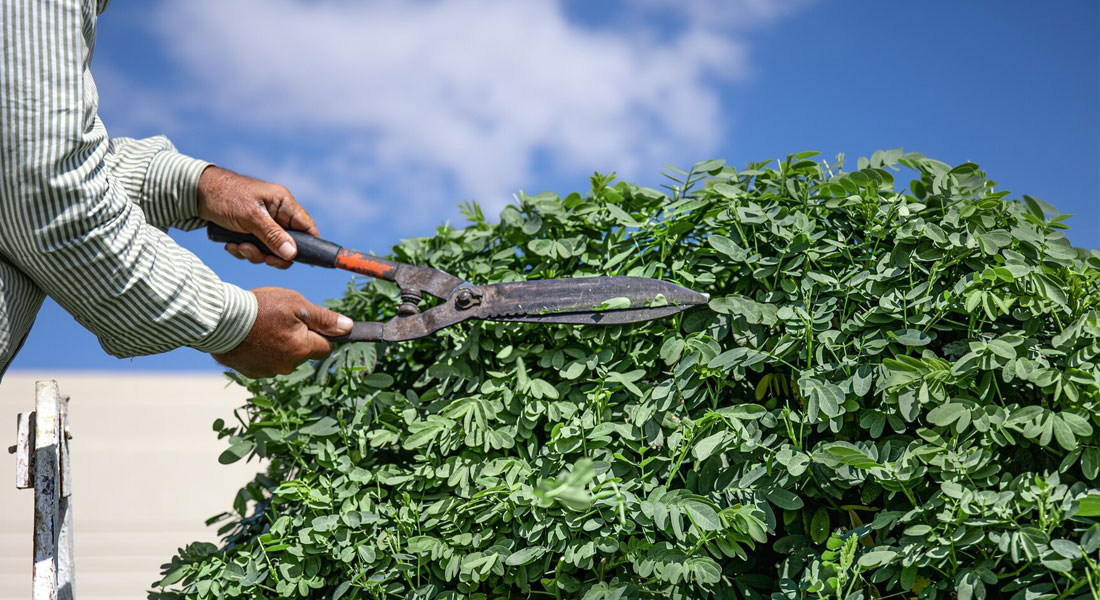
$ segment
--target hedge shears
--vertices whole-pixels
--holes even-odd
[[[402,301],[394,318],[385,322],[355,322],[350,334],[329,338],[335,341],[405,341],[427,336],[443,328],[471,319],[552,324],[615,325],[643,322],[669,316],[708,302],[709,296],[669,282],[648,278],[625,276],[603,276],[523,281],[476,285],[438,269],[400,263],[366,254],[302,232],[288,231],[298,247],[294,262],[330,268],[336,268],[396,283],[400,287]],[[210,240],[226,243],[251,243],[264,252],[274,254],[257,237],[209,224],[206,229]],[[423,292],[440,299],[442,303],[422,312],[418,308]]]

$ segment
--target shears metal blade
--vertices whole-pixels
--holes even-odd
[[[297,244],[298,251],[295,262],[345,270],[394,282],[401,288],[402,300],[397,316],[387,322],[356,322],[350,334],[330,339],[337,341],[376,341],[399,342],[427,336],[443,328],[471,319],[478,320],[553,324],[618,325],[648,321],[669,316],[708,302],[709,296],[666,281],[641,277],[609,276],[507,282],[476,285],[437,269],[401,263],[368,255],[301,232],[288,231]],[[235,232],[211,224],[207,226],[208,238],[217,242],[254,244],[259,250],[271,253],[261,241],[251,235]],[[424,292],[443,301],[422,312],[418,305]]]

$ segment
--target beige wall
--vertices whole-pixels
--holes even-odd
[[[5,449],[14,443],[16,414],[33,409],[35,379],[57,379],[62,394],[70,396],[71,455],[77,599],[140,599],[178,547],[195,540],[216,541],[215,528],[204,527],[204,519],[230,508],[234,493],[259,469],[256,462],[221,466],[216,459],[226,445],[210,428],[215,418],[232,419],[232,410],[245,402],[245,392],[219,375],[196,375],[132,373],[34,373],[16,372],[7,374],[0,386],[0,563],[0,600],[29,600],[30,594],[33,491],[15,489],[15,459]]]

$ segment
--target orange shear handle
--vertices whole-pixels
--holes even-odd
[[[342,247],[336,243],[312,236],[303,232],[287,230],[287,233],[293,238],[297,248],[297,253],[293,261],[328,268],[338,268],[385,280],[394,281],[399,263]],[[211,223],[207,225],[208,238],[213,241],[225,243],[251,243],[264,252],[274,255],[266,245],[253,235],[229,230]]]

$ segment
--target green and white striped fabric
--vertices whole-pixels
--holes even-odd
[[[255,295],[222,281],[196,257],[163,232],[171,226],[190,230],[203,224],[197,217],[197,181],[207,163],[179,154],[166,138],[110,139],[97,114],[98,97],[89,68],[95,38],[96,18],[108,2],[91,0],[0,0],[0,377],[21,345],[47,294],[96,335],[107,352],[120,357],[157,353],[187,345],[212,354],[231,350],[248,334],[257,314]]]

